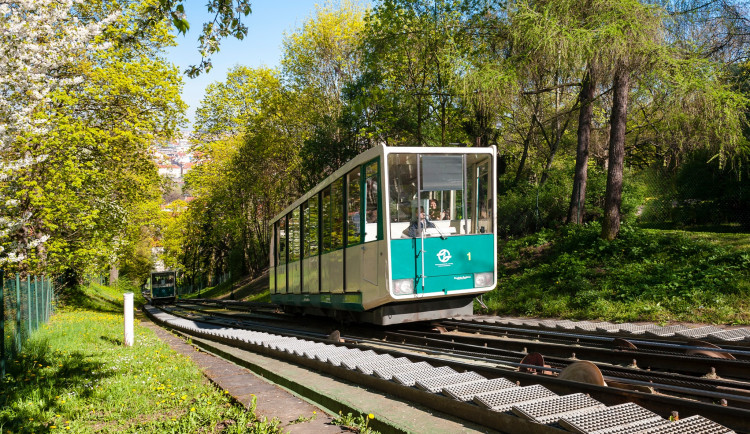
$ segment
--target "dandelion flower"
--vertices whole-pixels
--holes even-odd
[[[369,419],[374,419],[375,416],[373,415],[375,414],[369,413],[368,416]]]

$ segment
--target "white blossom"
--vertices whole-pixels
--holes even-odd
[[[26,134],[43,134],[50,129],[43,121],[34,118],[36,112],[49,102],[51,93],[61,88],[80,84],[84,78],[79,76],[61,75],[61,71],[69,71],[65,67],[89,55],[91,51],[99,50],[109,46],[94,40],[104,28],[117,18],[119,14],[113,14],[100,21],[85,24],[72,15],[75,5],[83,0],[12,0],[0,2],[0,91],[0,181],[8,185],[12,181],[14,172],[30,165],[44,161],[47,156],[25,156],[12,158],[9,151],[18,139]],[[34,234],[31,239],[21,243],[8,241],[7,237],[30,220],[30,214],[18,208],[18,201],[3,198],[0,190],[0,249],[0,263],[17,263],[25,259],[29,250],[40,246],[48,240],[48,235]]]

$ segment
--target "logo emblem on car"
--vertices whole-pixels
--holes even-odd
[[[440,262],[444,263],[448,262],[451,258],[451,255],[448,249],[443,249],[437,253],[437,257]]]

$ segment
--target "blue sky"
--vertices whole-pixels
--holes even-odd
[[[231,37],[221,42],[221,51],[212,57],[213,70],[193,79],[184,76],[183,100],[189,105],[188,118],[193,123],[195,111],[203,97],[205,89],[211,83],[224,80],[229,69],[237,64],[253,67],[264,66],[273,67],[278,66],[281,56],[281,48],[284,32],[291,33],[313,14],[316,4],[323,4],[324,0],[260,0],[252,2],[252,13],[244,19],[249,29],[248,34],[241,42]],[[187,18],[191,26],[186,35],[178,35],[176,39],[178,46],[167,49],[167,59],[183,71],[190,65],[199,63],[198,38],[202,29],[202,23],[210,19],[203,1],[185,1]]]

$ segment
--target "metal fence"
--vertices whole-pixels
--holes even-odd
[[[232,276],[230,272],[219,274],[214,274],[210,279],[203,276],[194,279],[191,284],[185,277],[178,275],[176,290],[178,296],[181,295],[191,294],[196,292],[201,293],[206,288],[216,286],[231,280]]]
[[[637,210],[638,220],[641,224],[669,227],[703,227],[719,231],[750,232],[750,184],[748,174],[731,172],[727,169],[719,170],[704,164],[690,166],[691,171],[686,169],[676,173],[662,167],[653,167],[638,174],[638,180],[646,191],[643,203]]]
[[[54,286],[52,281],[44,276],[32,276],[6,275],[0,270],[0,326],[0,378],[5,378],[6,363],[20,353],[24,344],[37,329],[48,321],[54,310],[55,302]]]

